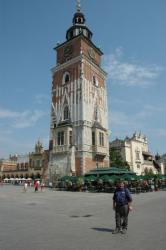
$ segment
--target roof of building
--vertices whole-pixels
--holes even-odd
[[[96,128],[106,131],[106,130],[99,122],[95,121],[92,127],[92,128]]]
[[[145,155],[149,156],[153,156],[152,153],[148,152],[142,151],[142,154]]]

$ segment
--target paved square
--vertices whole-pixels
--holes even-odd
[[[166,203],[166,192],[164,191],[133,195],[134,203],[134,211],[129,214],[129,227],[126,235],[119,234],[115,236],[111,233],[115,226],[114,215],[112,208],[112,194],[98,193],[66,192],[54,191],[47,189],[43,192],[35,193],[33,188],[29,188],[26,194],[23,191],[23,187],[19,187],[10,185],[5,185],[0,188],[0,250],[7,250],[72,250],[104,250],[115,249],[132,250],[164,250],[166,245],[166,217],[165,213]]]

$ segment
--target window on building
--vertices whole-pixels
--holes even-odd
[[[149,171],[147,167],[144,169],[145,176],[146,175],[148,175]]]
[[[73,31],[71,31],[70,34],[70,38],[74,37],[73,36]]]
[[[65,83],[68,83],[70,80],[69,74],[68,73],[65,77]]]
[[[63,75],[62,84],[66,84],[70,82],[70,74],[67,72],[66,71]]]
[[[78,17],[80,18],[77,18],[77,23],[82,23],[82,18]]]
[[[96,77],[94,75],[92,79],[93,79],[93,84],[96,85]]]
[[[68,106],[65,106],[64,111],[64,120],[68,120],[69,118],[69,110]]]
[[[28,167],[28,163],[25,163],[25,168],[27,171]]]
[[[72,131],[69,131],[69,144],[72,145]]]
[[[94,117],[97,122],[98,120],[98,115],[99,117],[97,107],[95,110],[95,117]]]
[[[98,81],[95,75],[93,75],[92,79],[93,85],[98,86]]]
[[[62,132],[58,132],[58,140],[57,138],[58,145],[64,145],[64,131],[60,131]]]
[[[100,132],[99,133],[99,144],[100,146],[104,146],[104,133]]]
[[[95,133],[96,132],[92,131],[92,145],[95,145]]]
[[[36,167],[40,167],[40,160],[36,160]]]
[[[136,154],[136,160],[140,160],[140,153],[137,149]]]

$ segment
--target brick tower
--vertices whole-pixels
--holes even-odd
[[[73,18],[73,25],[66,31],[66,42],[59,44],[55,48],[57,55],[57,61],[56,65],[52,70],[53,79],[52,84],[52,98],[51,115],[50,138],[50,157],[49,166],[50,174],[63,176],[64,175],[82,175],[92,169],[102,167],[109,167],[109,150],[108,127],[107,93],[105,81],[106,79],[106,73],[101,67],[101,57],[103,54],[101,50],[92,42],[92,33],[85,24],[85,19],[84,15],[81,11],[80,5],[80,1],[77,1],[77,8]]]

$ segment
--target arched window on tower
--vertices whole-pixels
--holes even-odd
[[[70,74],[67,72],[66,71],[63,75],[63,77],[62,84],[66,84],[70,82]]]
[[[93,75],[92,80],[93,85],[98,86],[98,81],[95,75]]]
[[[79,17],[76,18],[76,23],[80,23],[78,24],[83,23],[83,18]]]
[[[63,116],[64,120],[68,120],[69,118],[69,109],[67,105],[66,107],[65,105],[64,110]]]

